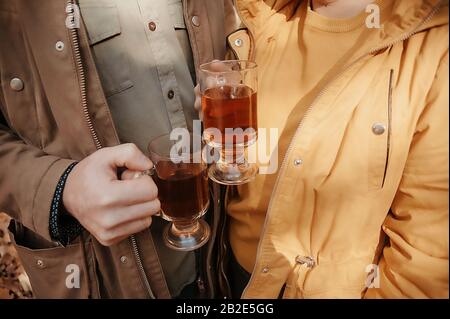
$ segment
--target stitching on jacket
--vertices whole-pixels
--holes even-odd
[[[50,170],[60,159],[55,159],[47,168],[42,176],[42,178],[40,179],[33,197],[32,204],[31,214],[32,222],[33,229],[36,230],[35,215],[35,211],[34,213],[35,208],[36,198],[41,188],[41,185],[45,177]]]
[[[394,71],[392,68],[390,71],[389,81],[388,94],[388,118],[387,131],[388,129],[387,136],[387,150],[385,167],[383,177],[381,188],[383,188],[385,183],[389,163],[391,148],[392,125],[392,105],[393,83],[393,79]]]

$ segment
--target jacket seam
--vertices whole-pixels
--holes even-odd
[[[41,188],[42,183],[45,177],[51,169],[60,159],[55,159],[47,168],[39,181],[39,182],[33,197],[32,214],[32,221],[33,227],[36,231],[35,214],[35,208],[36,198]]]
[[[199,59],[200,53],[199,55],[198,40],[197,35],[193,28],[192,23],[189,23],[189,14],[188,10],[187,1],[183,0],[183,8],[184,18],[186,22],[186,29],[187,27],[189,37],[192,38],[191,43],[191,48],[192,50],[194,63],[197,81],[197,83],[199,78],[198,67],[200,63]]]
[[[389,77],[388,98],[388,112],[387,135],[387,142],[386,159],[381,188],[383,188],[385,184],[386,179],[389,166],[389,162],[392,149],[392,144],[391,146],[392,138],[392,108],[393,88],[393,84],[394,70],[390,69]]]

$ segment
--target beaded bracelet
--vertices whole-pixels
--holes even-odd
[[[62,196],[68,176],[78,162],[74,162],[64,172],[60,178],[55,191],[52,201],[50,214],[49,227],[51,238],[64,246],[67,245],[77,237],[79,236],[83,228],[82,228],[81,224],[66,211],[62,202]]]

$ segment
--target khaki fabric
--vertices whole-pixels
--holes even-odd
[[[80,0],[80,9],[85,22],[93,51],[95,60],[103,86],[107,92],[107,99],[121,143],[131,142],[139,146],[143,152],[147,154],[147,146],[151,139],[171,131],[172,127],[184,127],[196,117],[193,111],[194,87],[189,66],[193,65],[192,54],[183,14],[182,0],[173,0],[168,2],[164,0],[102,0]],[[171,294],[177,297],[184,286],[194,281],[196,274],[194,252],[178,252],[168,248],[162,241],[162,229],[167,223],[156,219],[152,226],[157,250]],[[155,30],[149,30],[149,23],[154,23]],[[170,99],[168,93],[174,92]]]

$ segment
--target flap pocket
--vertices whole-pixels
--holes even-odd
[[[377,99],[373,106],[373,119],[374,121],[371,128],[371,135],[369,141],[369,190],[374,190],[383,188],[387,175],[392,143],[391,139],[392,133],[392,100],[393,70],[389,70],[388,75],[388,80],[386,80],[378,87],[382,90],[376,94],[382,98],[379,102]]]
[[[110,38],[121,34],[121,28],[117,6],[110,1],[86,0],[82,0],[80,3],[80,10],[81,10],[83,19],[86,25],[90,44],[93,45]]]
[[[130,74],[130,57],[131,51],[121,34],[121,27],[118,9],[114,1],[102,0],[80,0],[80,8],[84,22],[86,26],[90,44],[94,53],[94,57],[103,88],[106,96],[107,97],[120,93],[134,86]]]
[[[89,288],[86,283],[87,282],[85,264],[82,249],[80,243],[71,245],[66,247],[52,247],[51,243],[46,244],[41,248],[35,248],[37,245],[35,241],[30,239],[31,234],[28,230],[28,237],[18,238],[22,235],[15,231],[14,223],[11,223],[9,230],[11,241],[16,249],[25,270],[30,280],[34,296],[37,298],[54,299],[68,298],[73,299],[84,299],[89,298]],[[29,246],[27,240],[29,240]]]

